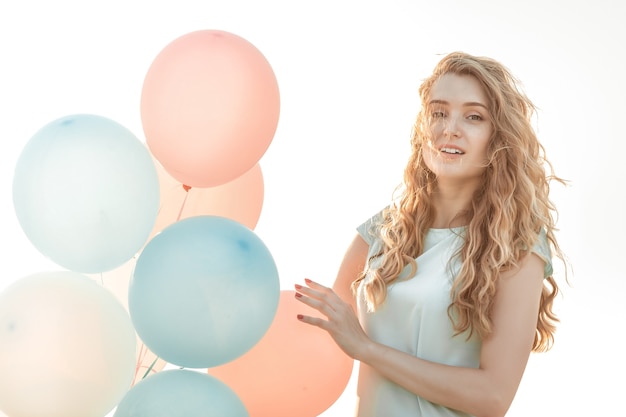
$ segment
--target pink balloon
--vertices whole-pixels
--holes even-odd
[[[248,41],[234,34],[217,30],[199,30],[179,37],[166,46],[153,61],[145,77],[141,98],[141,117],[147,145],[154,156],[175,180],[193,187],[212,187],[231,181],[249,170],[260,160],[272,141],[278,124],[280,99],[276,77],[270,65],[262,53]]]

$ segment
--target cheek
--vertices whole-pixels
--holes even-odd
[[[445,127],[443,121],[434,121],[429,127],[429,131],[431,138],[435,139],[439,137],[444,134],[443,133],[445,129],[443,128]]]
[[[482,144],[481,148],[481,152],[484,158],[488,158],[489,154],[491,153],[490,150],[490,142],[487,138]]]
[[[480,149],[481,153],[486,157],[488,155],[491,141],[492,141],[492,129],[491,128],[487,129],[483,129],[476,132],[475,139],[475,144],[477,145],[477,149]]]

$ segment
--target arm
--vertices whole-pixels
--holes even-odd
[[[354,311],[356,311],[356,303],[351,288],[352,283],[363,270],[367,259],[369,246],[359,234],[357,234],[347,249],[340,266],[333,287],[334,292],[345,302],[351,305]]]
[[[306,282],[310,286],[297,288],[302,294],[299,299],[324,313],[329,320],[304,317],[300,320],[327,330],[348,355],[374,368],[383,375],[406,389],[432,402],[480,416],[503,416],[512,402],[523,374],[531,349],[534,337],[543,279],[543,263],[537,255],[528,255],[517,270],[504,273],[499,280],[493,314],[494,331],[491,337],[483,342],[479,369],[456,367],[426,361],[377,343],[368,338],[354,317],[349,314],[345,305],[331,290],[313,282]]]

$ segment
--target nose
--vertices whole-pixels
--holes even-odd
[[[448,117],[445,122],[444,128],[443,132],[445,136],[450,137],[459,137],[460,135],[459,124],[456,117]]]

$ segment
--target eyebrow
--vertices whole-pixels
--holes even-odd
[[[467,102],[462,104],[465,107],[477,106],[482,107],[487,110],[488,110],[487,106],[482,103],[478,102]],[[448,104],[450,103],[444,100],[434,99],[429,102],[429,105],[436,104],[450,105]]]

